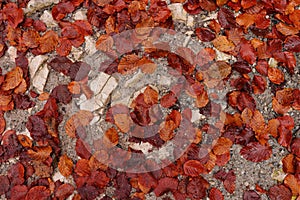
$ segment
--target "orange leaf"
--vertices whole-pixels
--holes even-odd
[[[118,72],[122,74],[129,74],[134,72],[137,68],[138,67],[136,63],[140,60],[138,56],[134,54],[129,54],[131,55],[127,55],[121,58],[120,62],[118,66]]]
[[[70,176],[72,173],[73,167],[73,163],[71,159],[66,155],[65,154],[61,156],[59,160],[58,167],[59,170],[62,175],[66,177]]]
[[[158,92],[151,87],[149,86],[148,85],[144,92],[144,99],[145,103],[149,105],[153,105],[158,103],[158,94],[159,96]]]
[[[130,120],[129,116],[126,114],[117,114],[113,116],[115,117],[114,118],[116,126],[120,129],[121,132],[125,133],[129,132],[130,128],[131,121]]]
[[[82,159],[78,160],[78,161],[75,166],[75,170],[74,168],[75,173],[79,175],[80,176],[89,176],[91,172],[89,164],[89,161],[85,159]]]
[[[39,44],[40,36],[38,32],[34,30],[29,30],[23,33],[23,38],[22,38],[24,42],[25,45],[30,48],[35,48],[39,46]]]
[[[39,161],[44,161],[48,159],[49,158],[52,151],[52,148],[49,146],[44,146],[40,147],[34,147],[33,149],[29,149],[27,152],[28,155],[33,159]]]
[[[205,89],[201,94],[198,95],[195,103],[196,107],[200,108],[204,107],[208,104],[209,100],[208,94],[207,93]]]
[[[22,79],[21,83],[14,89],[14,93],[17,94],[24,94],[27,90],[27,85],[25,79]]]
[[[246,27],[244,28],[246,29],[252,25],[254,24],[256,16],[255,18],[255,15],[250,14],[246,13],[242,13],[244,14],[239,14],[241,15],[237,16],[236,21],[239,25]]]
[[[220,51],[225,52],[229,52],[234,50],[235,46],[232,42],[228,40],[226,36],[218,36],[217,38],[212,41],[212,42],[214,46],[214,47]]]
[[[226,153],[230,151],[230,149],[233,143],[232,142],[230,139],[224,137],[220,137],[217,141],[215,145],[213,145],[213,151],[215,155],[221,155]]]
[[[283,72],[279,69],[274,67],[269,67],[268,70],[268,77],[270,80],[272,82],[279,85],[280,84],[284,82],[284,76]]]
[[[77,81],[73,81],[69,83],[68,86],[69,91],[73,94],[80,94],[81,90],[80,83],[76,82]]]
[[[18,140],[23,147],[27,148],[31,148],[32,146],[32,140],[27,136],[22,134],[18,134],[20,135],[17,135]]]
[[[294,175],[290,174],[289,174],[285,177],[284,182],[284,184],[290,188],[293,194],[293,195],[298,196],[296,195],[300,195],[300,180],[295,177]]]
[[[295,156],[293,154],[289,154],[282,159],[283,167],[283,171],[286,173],[292,173],[292,175],[295,171],[294,162]]]
[[[296,35],[299,31],[298,29],[292,26],[287,25],[281,22],[278,24],[276,24],[276,27],[279,32],[286,36],[289,35]]]
[[[2,89],[6,91],[16,88],[22,81],[23,79],[23,72],[21,68],[20,67],[16,67],[13,69],[5,75],[5,79],[3,84],[2,85]]]
[[[142,72],[145,73],[150,74],[154,72],[156,70],[157,66],[153,61],[145,57],[144,57],[138,61],[137,64],[138,67],[141,68]]]
[[[0,134],[2,134],[6,128],[6,123],[3,112],[0,112]]]
[[[269,119],[268,126],[268,132],[275,138],[279,137],[278,136],[278,128],[280,125],[280,121],[277,119],[271,119],[270,121]]]
[[[106,131],[104,135],[104,140],[106,146],[107,144],[108,149],[109,148],[113,146],[116,146],[118,143],[119,138],[117,130],[113,127],[111,128],[110,128]]]
[[[51,30],[48,30],[40,39],[40,44],[39,49],[41,52],[42,53],[47,53],[52,51],[55,50],[55,49],[58,44],[58,36],[56,32]]]

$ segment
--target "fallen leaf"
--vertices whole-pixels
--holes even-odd
[[[186,162],[185,162],[183,167],[184,171],[184,173],[188,176],[195,177],[199,176],[199,174],[203,173],[205,171],[204,167],[199,161],[195,160],[190,160]]]
[[[285,78],[284,79],[284,74],[280,69],[273,67],[269,67],[268,70],[268,77],[270,80],[272,82],[279,85],[280,84],[284,82]]]
[[[256,142],[252,142],[248,144],[240,150],[240,154],[247,160],[254,162],[260,162],[266,160],[270,158],[272,153],[272,149],[268,146],[261,145],[260,143]]]
[[[10,71],[5,75],[5,79],[3,84],[2,85],[2,89],[6,91],[16,88],[22,81],[23,79],[23,72],[21,68],[20,67],[16,67]]]
[[[228,40],[226,36],[218,36],[217,38],[212,41],[212,42],[214,46],[214,47],[220,51],[225,52],[229,52],[234,50],[235,46],[232,42]]]
[[[63,176],[67,177],[71,175],[73,170],[73,162],[68,156],[64,154],[64,155],[61,156],[59,160],[58,167],[58,168],[60,172]]]

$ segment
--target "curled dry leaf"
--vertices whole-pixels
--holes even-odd
[[[59,170],[62,175],[66,177],[70,176],[72,173],[73,167],[73,163],[71,159],[66,155],[65,154],[61,156],[59,160],[58,167]]]
[[[23,79],[23,72],[21,68],[19,67],[15,67],[15,68],[6,74],[5,79],[2,85],[2,89],[6,91],[16,88],[22,81]]]
[[[251,142],[245,146],[240,150],[240,154],[247,160],[254,162],[260,162],[268,159],[271,157],[272,151],[271,147],[269,146],[262,145],[258,142]]]
[[[25,198],[25,200],[39,199],[44,200],[48,199],[50,197],[51,193],[49,189],[47,187],[43,186],[35,186],[31,188],[28,192]]]
[[[160,99],[160,103],[162,107],[169,108],[174,105],[175,105],[176,101],[177,101],[177,97],[176,96],[173,92],[169,92]]]
[[[3,133],[6,128],[6,123],[3,112],[0,112],[0,135]]]
[[[243,195],[243,200],[260,200],[261,198],[257,192],[253,190],[248,190],[250,191],[245,191]]]
[[[212,41],[212,42],[214,46],[214,47],[220,51],[225,52],[229,52],[234,50],[235,46],[232,42],[228,40],[226,36],[218,36],[217,38]]]
[[[129,115],[125,114],[117,114],[115,115],[114,116],[114,121],[116,125],[120,130],[120,131],[124,133],[128,133],[130,129],[131,123],[131,121]]]
[[[213,149],[212,149],[215,155],[221,155],[226,153],[229,152],[231,147],[233,143],[231,140],[225,137],[220,137],[213,146]]]
[[[203,173],[205,171],[204,167],[199,161],[195,160],[190,160],[186,162],[185,162],[183,167],[184,171],[184,173],[188,176],[195,177],[199,176],[199,174]]]
[[[27,136],[22,134],[18,134],[20,135],[17,135],[18,140],[23,147],[27,148],[31,148],[32,146],[32,140]]]
[[[295,176],[291,174],[289,174],[285,177],[284,182],[284,184],[291,189],[293,195],[296,196],[300,194],[300,180]]]
[[[138,56],[134,54],[129,54],[131,55],[127,55],[121,58],[120,62],[118,66],[118,72],[122,74],[129,74],[136,70],[138,66],[137,67],[137,62],[140,60],[139,56]]]
[[[273,186],[269,189],[268,194],[269,198],[272,200],[278,200],[276,199],[285,200],[291,200],[292,196],[292,193],[286,186],[282,185],[277,185]]]
[[[224,200],[224,197],[222,193],[219,189],[215,188],[211,188],[209,195],[209,199],[212,200]]]
[[[40,47],[39,45],[38,49],[42,54],[50,52],[54,50],[58,44],[58,37],[57,33],[51,30],[48,30],[40,39]]]

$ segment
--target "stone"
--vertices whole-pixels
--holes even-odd
[[[202,119],[205,119],[205,116],[199,113],[199,110],[192,110],[192,115],[191,122],[193,123],[198,121]]]
[[[117,80],[113,77],[110,77],[106,84],[105,85],[100,93],[95,96],[97,103],[103,103],[101,104],[105,105],[107,101],[108,100],[110,95],[115,88],[116,88],[118,84]]]
[[[194,18],[192,16],[188,16],[187,21],[187,26],[192,27],[194,26]]]
[[[59,3],[59,0],[46,0],[48,1],[42,0],[30,0],[27,5],[28,6],[24,9],[24,13],[28,15],[35,13],[37,11],[39,11],[45,9],[47,7],[52,6],[50,5]]]
[[[49,75],[49,70],[47,65],[44,65],[40,70],[36,72],[34,78],[33,76],[32,83],[33,87],[35,87],[37,89],[38,93],[42,93],[45,85],[47,81],[48,73]]]
[[[85,48],[84,48],[86,53],[89,55],[91,55],[97,52],[96,45],[96,41],[90,36],[85,36]]]
[[[51,12],[50,12],[47,10],[46,9],[42,15],[41,14],[40,20],[44,22],[48,28],[51,28],[58,27],[58,24],[56,22],[53,18]]]
[[[111,76],[103,72],[100,72],[98,76],[93,80],[91,81],[90,86],[91,89],[94,93],[96,95],[100,92],[107,82],[110,77]]]
[[[92,97],[92,98],[85,101],[80,104],[80,110],[86,110],[92,112],[93,112],[99,109],[104,106],[101,101],[97,100],[96,97]]]
[[[168,5],[168,7],[171,11],[172,13],[172,17],[174,21],[179,21],[186,22],[187,18],[187,13],[183,8],[183,4],[179,3],[175,3]]]
[[[29,69],[30,77],[32,78],[34,77],[36,72],[37,72],[41,65],[45,63],[45,62],[48,58],[47,56],[43,55],[39,55],[37,56],[36,56],[29,61]]]
[[[15,62],[15,58],[17,57],[17,51],[16,47],[10,46],[7,50],[8,55],[11,61]]]
[[[87,10],[85,9],[81,9],[77,10],[74,14],[74,20],[87,20]]]

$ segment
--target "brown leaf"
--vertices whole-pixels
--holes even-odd
[[[138,67],[141,68],[142,72],[145,73],[150,74],[154,72],[156,70],[157,66],[153,61],[145,57],[144,57],[138,61],[137,64]]]
[[[75,170],[74,170],[76,174],[78,174],[80,176],[89,176],[91,172],[89,164],[89,161],[85,159],[82,159],[78,160],[78,161],[75,166]]]
[[[148,85],[144,92],[144,99],[145,103],[151,106],[158,103],[158,96],[159,96],[158,92],[151,87],[149,86]]]
[[[217,38],[212,41],[212,42],[214,46],[214,47],[220,51],[225,52],[229,52],[234,50],[235,46],[232,42],[228,40],[226,36],[218,36]]]
[[[22,134],[18,134],[20,135],[17,135],[18,140],[23,147],[27,148],[31,148],[32,146],[32,140],[27,136]]]
[[[136,63],[140,60],[139,56],[138,56],[134,54],[129,54],[131,55],[127,55],[121,58],[120,62],[118,66],[118,72],[122,74],[129,74],[134,72],[137,68],[138,67]]]
[[[169,92],[160,99],[160,103],[162,107],[169,108],[174,105],[175,105],[175,104],[177,100],[176,96],[173,92]]]
[[[118,114],[114,115],[114,120],[116,125],[120,130],[120,131],[124,133],[128,133],[130,129],[131,123],[130,117],[126,114]]]
[[[215,188],[211,188],[209,195],[209,199],[212,200],[224,200],[224,197],[222,193],[219,189]]]
[[[278,136],[278,128],[280,125],[280,121],[277,119],[271,119],[270,121],[269,119],[268,126],[268,132],[275,138],[279,137]]]
[[[81,92],[81,90],[80,83],[75,81],[73,81],[69,83],[68,86],[69,91],[73,94],[80,94]]]
[[[253,47],[250,42],[246,40],[242,40],[240,47],[240,50],[239,51],[242,58],[250,64],[254,64],[256,60],[257,57],[255,49]]]
[[[5,75],[5,79],[3,84],[2,85],[2,89],[6,91],[9,90],[16,88],[22,81],[23,79],[23,72],[21,68],[20,67],[16,67],[13,69]]]
[[[31,188],[28,192],[25,198],[25,200],[39,199],[40,200],[46,200],[51,197],[50,196],[51,194],[49,189],[44,186],[35,186]]]
[[[261,145],[260,143],[256,142],[251,142],[241,149],[240,154],[247,160],[254,162],[260,162],[266,160],[270,158],[272,153],[272,149],[268,146]]]
[[[246,29],[252,25],[254,24],[256,16],[251,14],[245,13],[238,15],[236,19],[236,21],[240,26],[244,26],[245,30]]]
[[[25,45],[30,48],[35,48],[39,46],[40,38],[40,36],[38,32],[34,30],[29,30],[23,33],[23,35],[22,39],[23,39]]]
[[[24,17],[23,9],[22,8],[18,8],[17,4],[13,3],[7,3],[4,7],[3,9],[4,19],[7,20],[9,25],[13,28],[17,28],[18,24],[19,24],[23,21]]]
[[[291,200],[292,196],[292,194],[290,190],[285,186],[282,184],[280,185],[276,185],[271,187],[268,192],[268,195],[271,200],[279,200],[277,199],[284,200]]]
[[[114,0],[92,0],[96,5],[104,7],[102,6],[104,6],[108,4]]]
[[[269,67],[268,70],[268,77],[270,80],[272,82],[279,85],[279,84],[283,83],[285,79],[284,78],[284,74],[280,69],[273,67]]]
[[[104,137],[104,143],[108,149],[109,148],[110,148],[117,145],[119,140],[119,138],[117,130],[113,127],[111,128],[110,128],[105,132]]]
[[[276,27],[279,32],[286,36],[289,35],[296,35],[299,31],[298,29],[292,26],[287,25],[281,22],[278,24],[276,24]]]
[[[6,128],[6,123],[3,112],[0,112],[0,135],[3,133]]]
[[[72,173],[73,167],[73,163],[71,159],[66,155],[65,154],[61,156],[59,160],[58,167],[59,170],[62,175],[66,177],[70,176]]]
[[[24,78],[23,78],[20,84],[14,89],[14,93],[17,94],[24,94],[27,90],[27,84]]]
[[[231,194],[235,191],[235,187],[236,175],[235,175],[233,170],[230,170],[227,174],[225,179],[223,183],[224,184],[224,188]]]
[[[65,183],[56,188],[55,193],[55,197],[59,198],[60,199],[67,199],[74,191],[74,186],[72,186],[72,185],[68,183]]]
[[[58,36],[56,32],[51,30],[48,30],[40,39],[40,45],[38,49],[42,54],[50,52],[54,50],[58,44]]]
[[[290,188],[292,192],[293,195],[296,196],[300,194],[300,180],[295,177],[294,175],[290,174],[289,174],[285,177],[284,182],[284,184]]]
[[[220,137],[213,146],[213,149],[212,149],[215,155],[221,155],[226,153],[229,152],[232,145],[233,144],[231,140],[227,138],[223,137]]]
[[[188,176],[195,177],[199,176],[199,174],[203,173],[205,171],[204,167],[199,161],[195,160],[190,160],[186,162],[185,162],[183,167],[184,169],[184,173]]]
[[[32,159],[43,162],[44,161],[48,159],[49,158],[52,151],[52,148],[49,146],[39,147],[35,146],[33,149],[29,149],[27,152],[27,153]]]

